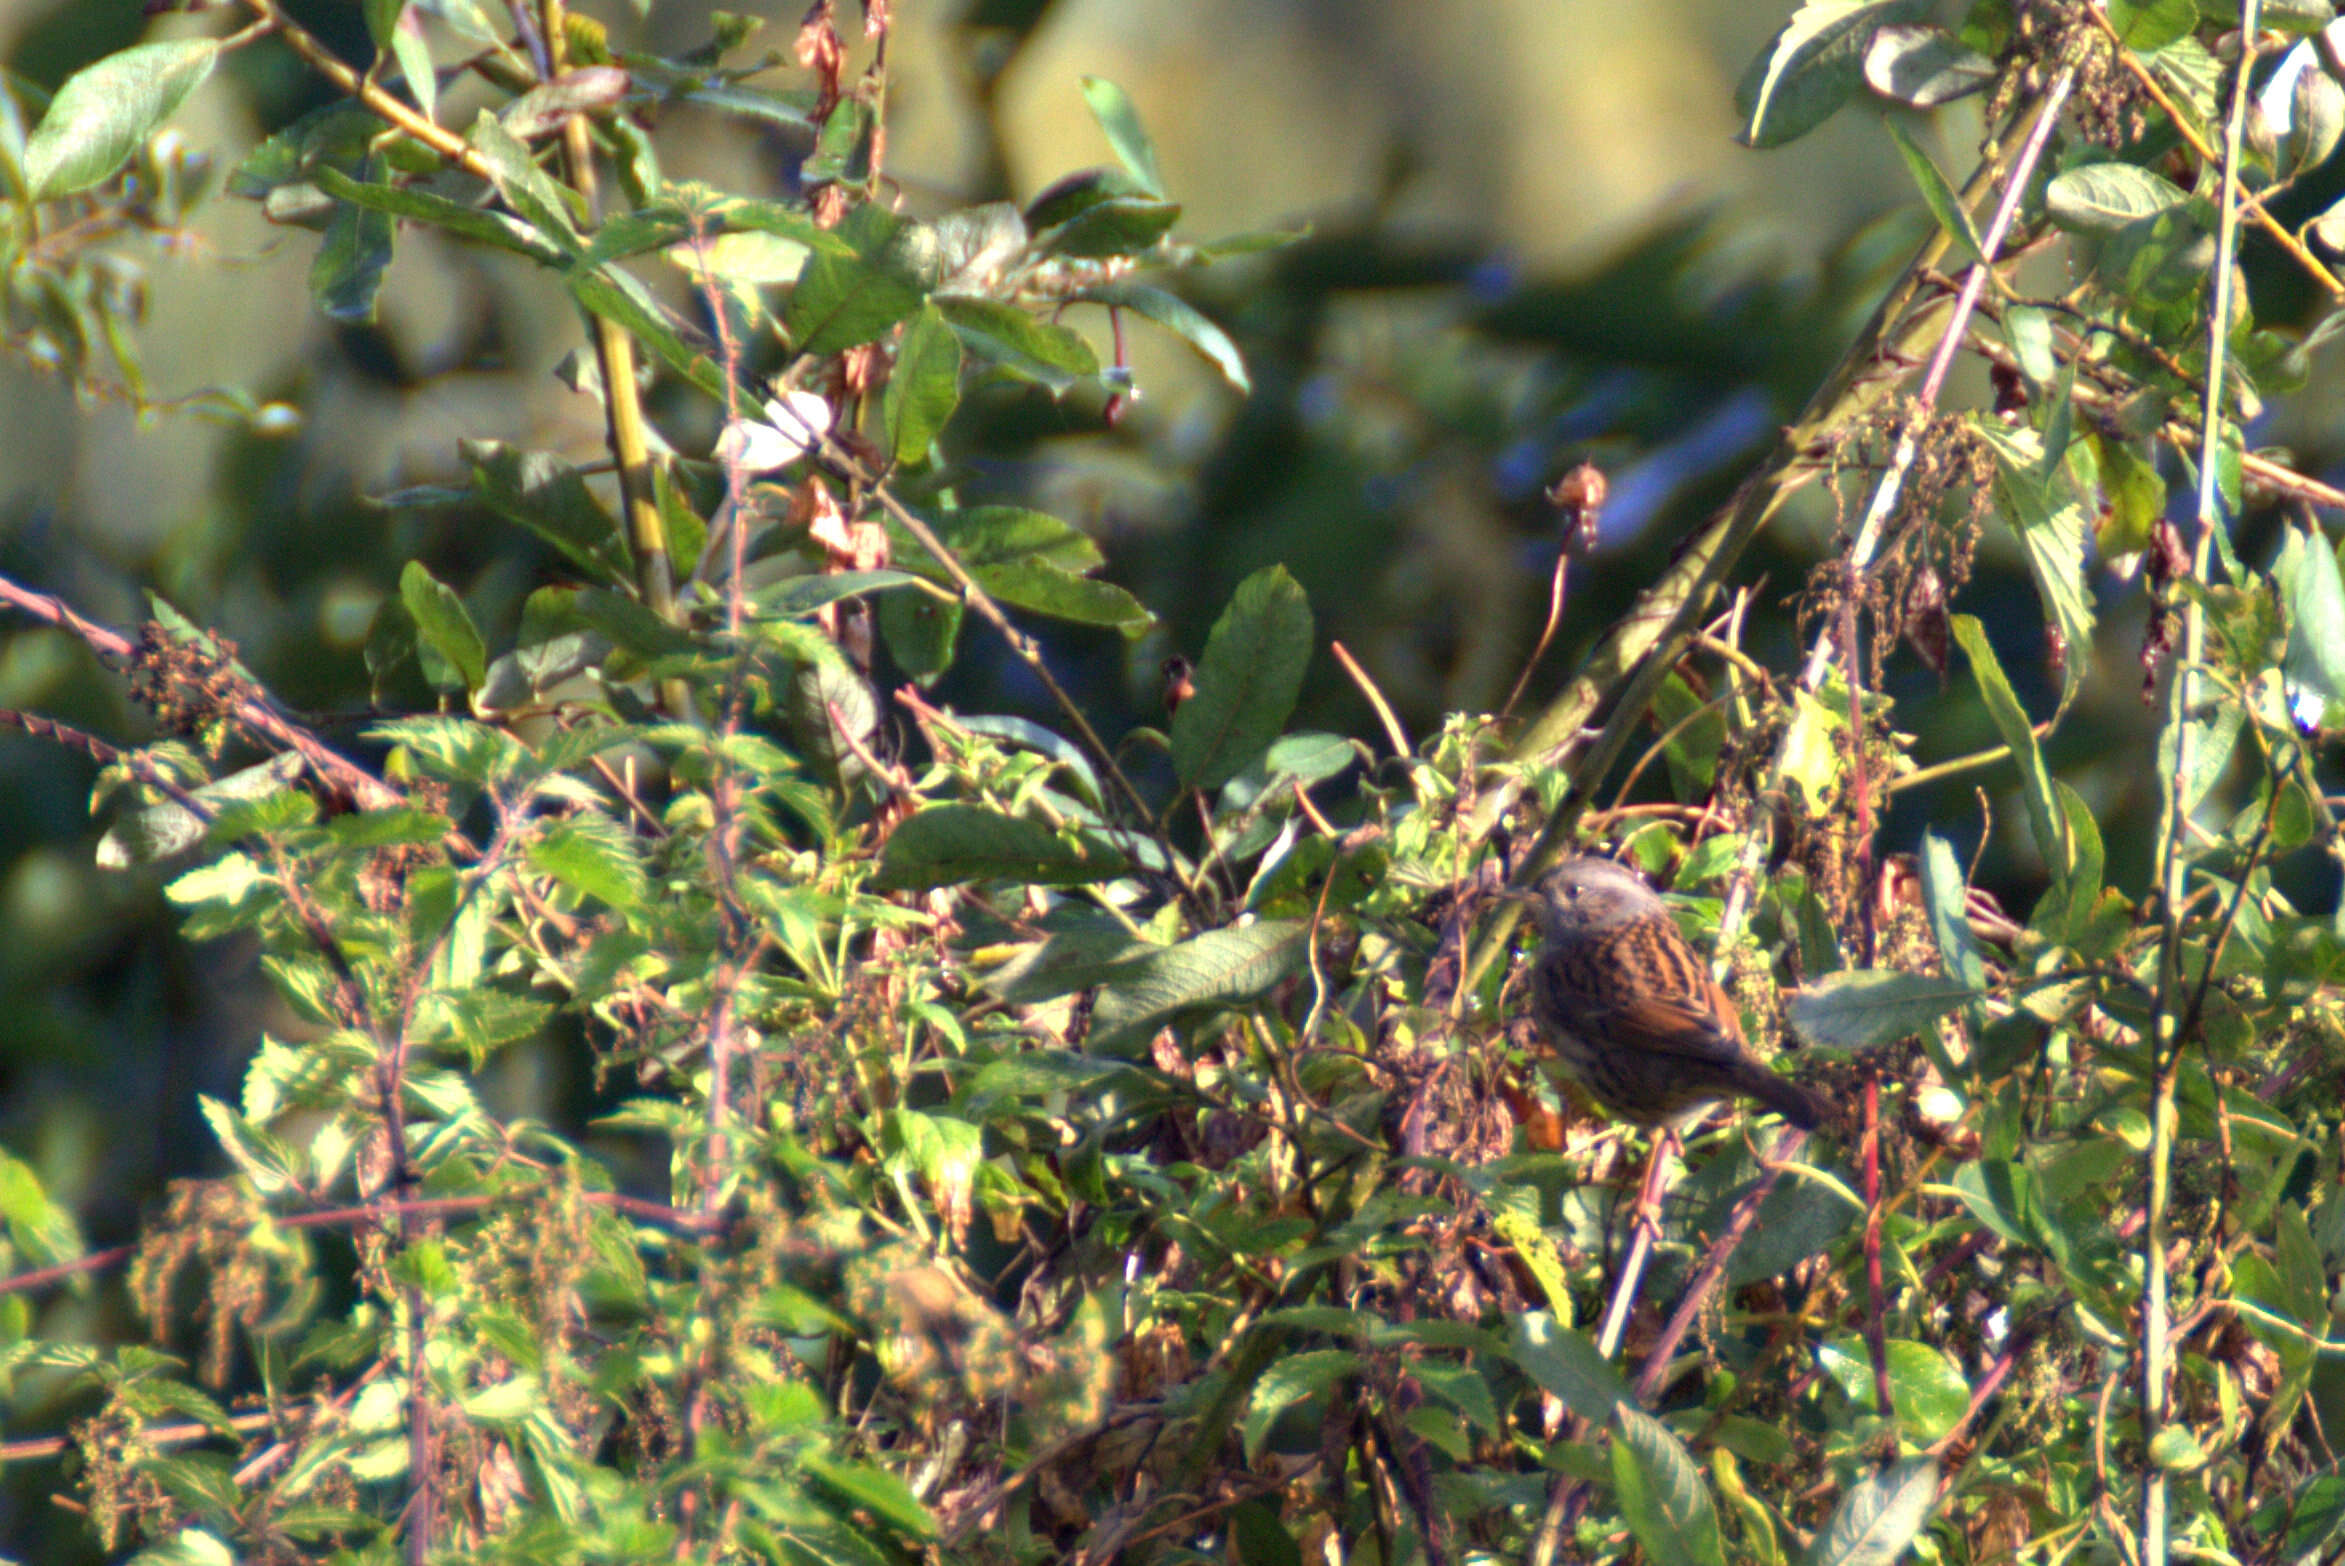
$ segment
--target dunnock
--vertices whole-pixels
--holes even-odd
[[[1812,1130],[1836,1114],[1831,1102],[1777,1074],[1748,1051],[1734,1007],[1677,927],[1661,898],[1636,872],[1612,860],[1578,856],[1550,872],[1535,889],[1546,941],[1531,975],[1534,1017],[1568,1070],[1599,1102],[1622,1119],[1648,1125],[1670,1122],[1723,1097],[1754,1097],[1801,1129]]]

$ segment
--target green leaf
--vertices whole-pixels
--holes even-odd
[[[1949,1433],[1967,1412],[1971,1389],[1954,1360],[1941,1348],[1912,1340],[1891,1338],[1884,1344],[1891,1396],[1901,1434],[1912,1443],[1925,1446]],[[1833,1337],[1819,1350],[1819,1362],[1852,1403],[1875,1412],[1875,1381],[1871,1359],[1861,1339],[1850,1333]]]
[[[601,668],[614,649],[610,639],[595,631],[581,629],[551,636],[491,660],[485,678],[472,696],[475,715],[485,718],[513,714],[544,705],[551,693],[590,670]]]
[[[2106,558],[2133,553],[2149,545],[2154,525],[2165,510],[2168,490],[2153,461],[2146,459],[2128,441],[2096,432],[2089,436],[2107,505],[2106,516],[2096,524],[2095,543],[2099,554]]]
[[[947,601],[927,593],[887,594],[878,601],[878,623],[890,653],[901,670],[918,685],[926,688],[951,668],[965,610],[959,599]]]
[[[2345,726],[2345,575],[2341,575],[2337,557],[2317,528],[2287,527],[2272,572],[2286,616],[2288,636],[2284,668],[2288,678],[2322,704],[2322,726]]]
[[[1423,1387],[1434,1397],[1447,1404],[1476,1429],[1486,1434],[1498,1434],[1501,1425],[1489,1384],[1480,1371],[1473,1367],[1423,1358],[1415,1363],[1413,1372]]]
[[[1025,1005],[1053,999],[1133,974],[1144,961],[1168,949],[1135,937],[1120,924],[1103,922],[1059,931],[986,977],[985,988],[1010,1004]]]
[[[1812,1044],[1852,1050],[1882,1045],[1915,1035],[1938,1018],[1979,999],[1983,991],[1958,979],[1877,969],[1843,971],[1823,976],[1792,996],[1789,1007],[1791,1024],[1800,1037]]]
[[[528,146],[513,135],[492,112],[481,110],[466,140],[487,166],[500,195],[515,214],[568,256],[577,254],[583,247],[561,187],[536,163]]]
[[[2139,54],[2152,54],[2193,33],[2199,21],[2197,0],[2107,0],[2106,11],[2108,21],[2125,47]]]
[[[792,649],[806,652],[793,664],[784,697],[785,714],[797,745],[825,779],[842,786],[859,785],[869,770],[857,748],[868,754],[879,726],[878,698],[867,679],[827,637],[814,630],[782,623],[779,630],[800,630],[807,640]],[[767,626],[765,634],[772,637],[776,628]]]
[[[473,207],[413,185],[401,186],[354,178],[329,164],[317,163],[309,174],[320,191],[342,203],[442,229],[457,236],[546,262],[559,260],[560,252],[540,239],[535,231],[506,215]]]
[[[1924,832],[1921,868],[1925,907],[1946,974],[1955,982],[1982,991],[1985,984],[1984,958],[1968,920],[1966,908],[1967,888],[1950,844],[1933,833]]]
[[[1875,34],[1885,25],[1918,21],[1928,10],[1927,0],[1813,0],[1800,6],[1746,71],[1737,87],[1735,102],[1743,120],[1737,138],[1754,149],[1784,145],[1819,126],[1843,106],[1861,80],[1865,56]]]
[[[1165,193],[1155,146],[1140,121],[1135,107],[1122,87],[1104,77],[1083,76],[1082,93],[1121,163],[1146,194],[1162,199]]]
[[[2050,776],[2032,727],[2009,684],[1976,616],[1952,616],[1953,632],[1968,657],[1990,719],[2011,752],[2020,773],[2022,796],[2038,848],[2055,880],[2065,879],[2073,862],[2073,846],[2067,838],[2065,817],[2052,790]]]
[[[1153,1078],[1124,1061],[1099,1059],[1058,1050],[1023,1050],[988,1062],[966,1088],[966,1101],[973,1111],[976,1107],[1004,1097],[1039,1098],[1056,1094],[1076,1094],[1095,1101],[1110,1092],[1148,1092],[1156,1086]]]
[[[1805,1558],[1805,1566],[1895,1566],[1921,1531],[1936,1504],[1939,1471],[1935,1460],[1924,1457],[1898,1461],[1850,1488],[1824,1529],[1816,1535]]]
[[[905,327],[883,398],[883,419],[895,463],[915,467],[926,460],[930,446],[947,423],[958,399],[961,353],[958,338],[940,310],[934,304],[924,304]]]
[[[907,1484],[893,1474],[866,1464],[842,1461],[817,1452],[808,1452],[796,1459],[813,1483],[850,1508],[863,1509],[897,1532],[922,1540],[935,1533],[934,1521]]]
[[[220,53],[220,40],[203,37],[141,44],[108,55],[67,78],[24,147],[23,178],[35,200],[49,200],[90,189],[110,179],[209,75]]]
[[[408,3],[400,5],[398,19],[392,30],[390,48],[398,62],[407,85],[425,119],[436,120],[438,86],[434,66],[416,7]]]
[[[989,505],[944,510],[923,516],[942,543],[969,569],[1008,563],[1044,563],[1072,573],[1083,573],[1103,563],[1104,557],[1090,536],[1057,516],[1017,506]],[[906,568],[941,581],[950,581],[942,566],[910,532],[890,521],[889,530],[893,557]]]
[[[1123,588],[1081,576],[1103,562],[1097,545],[1083,532],[1048,514],[1010,506],[982,506],[938,512],[927,519],[939,540],[995,600],[1017,608],[1136,635],[1154,623],[1154,617]],[[892,555],[900,565],[950,587],[954,579],[908,530],[890,523]]]
[[[203,1529],[188,1527],[180,1530],[134,1557],[137,1566],[237,1566],[237,1555],[213,1533]]]
[[[1803,1261],[1840,1241],[1864,1221],[1864,1207],[1837,1181],[1792,1165],[1787,1174],[1762,1200],[1751,1232],[1729,1259],[1726,1278],[1730,1288],[1785,1275]],[[1705,1232],[1716,1233],[1723,1229],[1735,1204],[1748,1192],[1746,1187],[1721,1192],[1712,1210],[1704,1215]]]
[[[366,0],[362,10],[370,38],[378,51],[393,54],[424,118],[436,117],[437,80],[414,6],[409,0]]]
[[[878,120],[870,103],[857,96],[840,100],[819,125],[815,146],[800,167],[799,185],[808,187],[829,183],[867,184],[873,176],[873,152]]]
[[[790,577],[758,590],[747,599],[753,618],[772,620],[794,619],[808,616],[843,599],[917,585],[919,579],[907,571],[875,570],[860,572],[819,573]]]
[[[1255,999],[1302,964],[1310,928],[1307,920],[1288,919],[1217,929],[1170,947],[1153,949],[1133,959],[1104,984],[1093,1011],[1089,1049],[1103,1055],[1136,1053],[1160,1029],[1184,1011],[1229,1007]]]
[[[1131,174],[1119,168],[1098,167],[1079,170],[1057,179],[1031,200],[1022,217],[1030,236],[1065,224],[1092,207],[1111,200],[1150,195]]]
[[[5,1220],[10,1240],[36,1265],[50,1265],[85,1255],[86,1247],[70,1210],[54,1201],[30,1166],[0,1152],[0,1218]]]
[[[1061,619],[1115,630],[1134,638],[1154,624],[1154,616],[1127,591],[1113,584],[1073,575],[1044,561],[1024,561],[981,568],[971,572],[991,596],[1005,604]]]
[[[159,860],[196,845],[205,835],[211,818],[202,816],[176,800],[168,799],[130,812],[108,829],[95,849],[95,862],[101,869],[120,870]],[[232,803],[264,799],[288,790],[305,766],[297,753],[287,752],[192,790],[191,799],[215,813]]]
[[[416,625],[426,677],[438,688],[469,691],[479,688],[485,676],[487,663],[485,644],[462,602],[452,589],[441,583],[419,562],[409,561],[401,573],[400,595]]]
[[[199,1109],[221,1144],[222,1149],[265,1197],[300,1189],[308,1173],[304,1161],[276,1135],[249,1121],[232,1107],[207,1095],[197,1095]]]
[[[1303,1566],[1303,1557],[1299,1546],[1273,1506],[1261,1500],[1248,1500],[1231,1507],[1229,1513],[1232,1558],[1257,1566]]]
[[[1715,1508],[1697,1465],[1681,1441],[1657,1419],[1626,1402],[1614,1408],[1615,1431],[1610,1455],[1615,1489],[1624,1519],[1649,1559],[1700,1566],[1724,1566],[1724,1547]]]
[[[2292,1498],[2283,1557],[2293,1562],[2320,1559],[2330,1543],[2345,1533],[2345,1476],[2325,1472],[2315,1477]]]
[[[1506,1354],[1533,1381],[1591,1424],[1607,1424],[1617,1407],[1634,1406],[1635,1396],[1619,1372],[1598,1353],[1593,1342],[1582,1332],[1559,1325],[1551,1311],[1527,1312],[1510,1318]]]
[[[348,325],[373,322],[382,278],[392,258],[395,226],[391,217],[380,211],[352,204],[336,204],[309,273],[309,285],[313,299],[328,318]]]
[[[1123,196],[1092,204],[1057,228],[1039,236],[1039,248],[1049,253],[1081,258],[1100,258],[1139,255],[1155,244],[1180,220],[1181,206],[1146,196]]]
[[[801,355],[827,355],[874,340],[921,306],[925,290],[934,283],[934,242],[917,225],[893,215],[874,202],[854,207],[838,229],[854,248],[852,256],[820,251],[810,255],[784,311],[784,326],[794,350]]]
[[[2265,0],[2258,13],[2260,25],[2288,33],[2305,34],[2320,31],[2337,18],[2334,0]],[[2237,13],[2223,12],[2224,19],[2228,19]]]
[[[2040,1250],[2064,1265],[2073,1248],[2047,1201],[2034,1171],[2024,1164],[2008,1159],[1987,1159],[1966,1164],[1956,1171],[1952,1185],[1973,1215],[2008,1241]]]
[[[625,70],[604,64],[569,68],[551,81],[541,82],[499,108],[498,119],[516,139],[526,143],[551,135],[575,114],[604,117],[623,100],[630,86]]]
[[[2004,312],[2003,328],[2022,371],[2040,387],[2049,386],[2058,372],[2059,362],[2056,357],[2049,313],[2037,306],[2013,305]]]
[[[2113,235],[2135,223],[2178,207],[2187,199],[2184,192],[2160,176],[2135,165],[2103,161],[2072,169],[2055,177],[2045,189],[2046,212],[2059,227],[2074,233]]]
[[[1170,727],[1170,745],[1177,775],[1183,788],[1217,788],[1253,763],[1278,736],[1294,706],[1312,650],[1313,621],[1304,593],[1282,566],[1270,566],[1242,581],[1212,631],[1195,673],[1195,694],[1180,706]]]
[[[1185,300],[1161,288],[1126,280],[1121,280],[1083,290],[1076,298],[1133,311],[1185,340],[1217,368],[1231,388],[1242,394],[1250,393],[1250,382],[1240,352],[1224,330]]]
[[[1255,1461],[1278,1416],[1303,1399],[1326,1391],[1348,1376],[1357,1374],[1361,1363],[1359,1355],[1349,1350],[1326,1349],[1288,1355],[1273,1361],[1256,1381],[1242,1427],[1244,1455],[1249,1465]]]
[[[1961,260],[1976,262],[1984,255],[1984,244],[1960,198],[1924,150],[1894,117],[1882,121],[1933,217],[1955,243]]]
[[[529,844],[526,856],[531,866],[583,896],[591,897],[623,912],[641,908],[649,891],[649,877],[630,833],[608,817],[583,811],[553,826]]]
[[[2207,1460],[2206,1452],[2192,1431],[2185,1425],[2171,1424],[2164,1427],[2151,1439],[2148,1454],[2152,1465],[2165,1470],[2191,1470],[2204,1466]]]
[[[2101,892],[2105,857],[2096,817],[2087,802],[2064,780],[2055,779],[2053,786],[2073,850],[2070,869],[2031,917],[2031,926],[2057,939],[2075,941],[2088,930]]]
[[[1942,28],[1927,26],[1882,27],[1866,50],[1863,72],[1867,85],[1882,96],[1914,108],[1932,108],[1984,89],[1995,77],[1994,61],[1965,45]]]
[[[1037,321],[1020,308],[996,300],[945,295],[935,301],[971,356],[1059,395],[1083,380],[1098,376],[1099,363],[1088,343],[1071,328]]]
[[[614,265],[589,270],[574,265],[565,282],[576,302],[593,315],[613,321],[672,370],[712,399],[722,402],[727,395],[724,371],[707,356],[685,341],[639,279]]]
[[[2084,572],[2086,520],[2083,508],[2059,473],[2067,442],[2066,418],[2058,418],[2040,441],[2030,432],[2011,433],[1980,423],[1996,453],[2001,510],[2022,543],[2047,619],[2060,633],[2068,651],[2062,667],[2063,701],[2075,694],[2091,655],[2094,617]],[[2061,383],[2060,410],[2066,410],[2066,380]]]
[[[577,470],[552,454],[522,451],[492,440],[460,440],[459,452],[472,469],[475,493],[493,512],[536,533],[601,582],[617,586],[632,585],[632,559],[617,523],[596,499]]]
[[[1122,875],[1129,868],[1124,856],[1110,845],[1086,833],[1056,830],[1043,823],[974,805],[944,804],[926,808],[902,821],[888,839],[872,886],[881,891],[918,890],[970,881],[1000,879],[1024,884],[1059,886],[1096,883]]]

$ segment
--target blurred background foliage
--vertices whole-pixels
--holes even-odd
[[[1023,499],[1078,522],[1162,625],[1143,641],[1051,628],[1050,656],[1106,733],[1160,719],[1160,661],[1196,650],[1239,578],[1282,561],[1307,590],[1322,634],[1353,648],[1418,739],[1450,712],[1497,709],[1535,644],[1560,539],[1541,490],[1582,459],[1608,472],[1612,503],[1530,692],[1549,691],[1773,440],[1853,333],[1927,222],[1887,141],[1859,114],[1774,152],[1734,146],[1733,82],[1782,16],[1730,0],[1059,0],[900,0],[888,153],[907,210],[924,214],[1037,189],[1107,155],[1078,84],[1088,74],[1121,82],[1154,134],[1189,237],[1309,227],[1303,242],[1182,281],[1243,347],[1255,390],[1241,399],[1168,335],[1134,333],[1137,398],[1111,428],[1099,403],[996,390],[955,415],[978,499]],[[310,237],[270,227],[251,203],[206,204],[189,231],[121,249],[149,274],[140,343],[153,407],[76,402],[59,378],[0,356],[0,569],[116,625],[141,619],[145,590],[232,638],[262,682],[346,742],[367,710],[366,628],[409,557],[456,586],[493,643],[509,637],[527,592],[561,576],[551,550],[476,513],[384,511],[368,498],[449,476],[461,437],[593,455],[601,414],[552,373],[579,342],[577,313],[555,288],[419,233],[403,244],[373,323],[335,325],[309,304]],[[157,873],[106,875],[92,866],[91,766],[50,744],[7,734],[0,757],[0,1142],[28,1159],[97,1246],[127,1237],[169,1178],[224,1167],[194,1094],[230,1095],[272,1004],[248,955],[175,941]],[[2113,884],[2145,877],[2155,781],[2139,767],[2157,718],[2140,700],[2140,602],[2103,579],[2102,646],[2049,759],[2102,821]],[[174,118],[214,176],[318,100],[316,81],[280,50],[244,50]],[[208,27],[110,0],[0,0],[0,56],[46,87],[133,38]],[[69,638],[20,628],[0,636],[0,706],[42,711],[133,743],[145,720]],[[1744,564],[1759,593],[1746,649],[1782,668],[1797,642],[1789,603],[1839,524],[1827,495],[1810,490]],[[1990,539],[1957,609],[1984,617],[2031,712],[2055,705],[2037,602],[2016,552]],[[778,191],[807,149],[681,110],[660,132],[669,175]],[[1900,652],[1882,673],[1923,764],[1992,743],[1974,695]],[[2345,409],[2317,362],[2309,390],[2272,404],[2250,441],[2288,446],[2300,471],[2333,480],[2345,463]],[[551,1046],[499,1057],[502,1113],[576,1108],[593,1086]],[[971,639],[942,694],[974,710],[1038,712],[1040,695],[990,641]],[[1978,848],[1973,777],[1900,795],[1881,848],[1909,850],[1926,821]],[[2041,878],[2018,808],[1992,797],[1980,880],[2023,907]],[[51,1337],[139,1336],[113,1284],[43,1302]],[[664,0],[597,13],[663,51],[708,35],[708,8]],[[1367,707],[1321,653],[1296,726],[1372,733]],[[298,407],[298,425],[274,428],[166,406],[215,385]],[[1967,167],[1979,126],[1976,99],[1911,124],[1945,167]],[[366,53],[358,6],[308,2],[287,9],[354,59]],[[2261,317],[2285,311],[2287,282],[2250,256]],[[13,1471],[0,1536],[14,1538],[38,1502]],[[2277,518],[2250,516],[2240,553],[2268,558]],[[665,430],[681,446],[714,434],[699,405]],[[787,51],[794,7],[752,45]]]

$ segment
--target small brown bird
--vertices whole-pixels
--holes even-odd
[[[1675,1121],[1723,1097],[1754,1097],[1804,1131],[1835,1117],[1831,1102],[1777,1074],[1748,1051],[1735,1008],[1680,932],[1659,895],[1634,871],[1612,860],[1578,856],[1550,872],[1535,889],[1545,941],[1531,976],[1534,1017],[1567,1069],[1604,1107],[1623,1119],[1646,1126]]]

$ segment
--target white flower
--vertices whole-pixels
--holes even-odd
[[[772,473],[799,459],[829,430],[832,418],[829,402],[810,392],[791,391],[765,403],[766,422],[742,419],[729,422],[716,440],[713,456],[721,463],[753,474]]]

